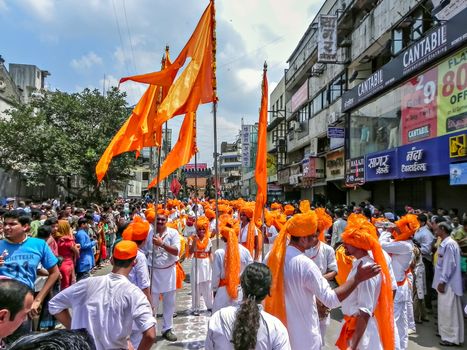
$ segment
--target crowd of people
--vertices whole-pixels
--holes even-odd
[[[467,217],[452,209],[448,211],[441,208],[434,213],[406,206],[403,213],[384,210],[368,202],[347,205],[314,207],[307,199],[296,203],[271,203],[264,209],[262,221],[252,222],[255,204],[241,199],[230,201],[221,199],[216,207],[214,200],[169,200],[164,204],[154,204],[149,200],[129,202],[119,199],[103,205],[60,204],[57,200],[40,203],[10,202],[0,210],[0,348],[20,349],[25,343],[42,339],[34,336],[21,336],[34,331],[50,331],[52,337],[59,337],[55,327],[64,327],[63,336],[76,338],[91,349],[150,349],[156,338],[156,317],[161,309],[161,336],[170,343],[178,340],[173,327],[177,293],[184,283],[190,283],[192,300],[191,313],[196,316],[202,313],[210,315],[205,345],[206,349],[319,349],[324,348],[355,349],[408,349],[409,334],[417,332],[417,325],[434,318],[441,346],[458,346],[464,343],[464,307],[466,314],[467,268]],[[325,344],[325,338],[331,310],[340,307],[344,317],[340,336],[335,344]],[[111,273],[93,277],[93,272],[111,264]],[[186,259],[191,261],[189,279],[182,264]]]

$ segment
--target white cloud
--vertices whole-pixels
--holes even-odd
[[[103,62],[102,58],[92,51],[84,55],[77,59],[73,59],[70,63],[70,64],[74,69],[79,70],[84,70],[89,69],[96,65],[101,65]]]
[[[5,0],[0,0],[0,12],[6,12],[8,9],[8,7]]]
[[[39,19],[46,22],[50,22],[54,19],[55,15],[55,5],[53,0],[21,0],[20,3],[26,10],[30,12]]]
[[[237,71],[237,76],[240,81],[241,87],[243,89],[247,91],[252,91],[259,88],[261,84],[262,75],[262,71],[247,68],[245,69],[241,69]]]

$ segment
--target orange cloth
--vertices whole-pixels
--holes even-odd
[[[183,286],[183,282],[185,279],[186,275],[182,266],[180,262],[178,261],[177,261],[175,266],[176,268],[176,289],[181,289]]]
[[[285,255],[288,235],[299,237],[304,237],[312,235],[317,231],[318,223],[318,218],[315,212],[311,211],[301,214],[297,214],[290,219],[279,233],[274,242],[267,264],[271,270],[273,284],[271,290],[271,296],[265,299],[265,310],[278,318],[287,326],[287,318],[285,301],[284,278],[284,269]]]
[[[254,207],[248,204],[245,204],[240,210],[240,214],[244,214],[250,219],[252,219],[254,214]]]
[[[271,204],[271,210],[282,210],[282,205],[279,203],[275,202]]]
[[[315,211],[318,217],[318,222],[319,240],[323,242],[325,242],[325,234],[327,230],[331,227],[333,223],[332,218],[326,211],[325,208],[317,208]]]
[[[220,229],[221,236],[228,242],[226,242],[224,262],[225,276],[225,284],[227,293],[231,299],[235,300],[238,296],[238,287],[240,283],[240,255],[237,235],[233,229],[223,225]]]
[[[138,248],[135,242],[127,240],[122,240],[115,245],[113,253],[113,257],[116,259],[121,260],[128,260],[136,257],[138,249]]]
[[[399,235],[396,229],[393,234],[395,235],[395,241],[401,241],[410,239],[415,233],[419,228],[420,226],[417,215],[411,214],[407,214],[399,220],[395,222],[396,225],[400,232]]]
[[[211,220],[212,219],[214,219],[216,215],[215,213],[216,212],[211,209],[206,209],[205,212],[206,217]]]
[[[352,268],[352,265],[354,258],[350,256],[346,255],[344,246],[342,245],[336,249],[336,259],[338,270],[338,272],[335,278],[337,283],[341,285],[346,282],[348,276]]]
[[[344,318],[345,322],[341,330],[339,337],[336,342],[335,344],[339,350],[347,350],[349,345],[349,342],[354,334],[356,329],[357,323],[357,317],[344,315]]]
[[[139,216],[135,216],[132,221],[127,227],[124,231],[122,235],[123,240],[138,241],[142,241],[146,239],[149,232],[150,226],[149,222],[145,221]]]
[[[364,217],[349,218],[348,223],[341,237],[344,244],[348,244],[360,249],[371,251],[374,259],[377,264],[381,266],[381,289],[374,314],[377,321],[379,333],[382,345],[385,350],[390,350],[394,349],[394,327],[393,298],[391,280],[386,260],[376,234],[376,227]]]
[[[299,208],[301,213],[305,213],[311,210],[311,206],[309,201],[307,200],[301,200],[299,204]]]
[[[205,216],[201,216],[197,218],[196,223],[196,228],[199,229],[204,228],[206,232],[207,231],[209,230],[209,223],[210,225],[209,219]]]
[[[294,206],[293,206],[289,204],[287,204],[284,208],[284,214],[287,216],[293,215],[295,211],[295,210]]]
[[[145,214],[146,219],[149,223],[153,223],[155,219],[156,213],[154,208],[150,209],[147,209],[144,214]]]

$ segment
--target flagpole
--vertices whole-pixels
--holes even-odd
[[[264,243],[265,239],[263,235],[262,239],[261,250],[262,257],[262,261],[264,261],[265,256],[264,247]],[[265,60],[263,68],[263,80],[267,70],[267,63]],[[264,225],[265,223],[265,208],[263,204],[262,217],[262,221]],[[266,185],[266,193],[264,194],[262,194],[266,196],[264,203],[265,205],[267,202],[267,183]],[[266,234],[267,232],[267,227],[266,229]],[[264,94],[264,91],[261,92]],[[266,165],[267,167],[267,162]],[[262,84],[263,86],[263,83]]]
[[[169,121],[165,122],[165,127],[164,131],[165,139],[165,143],[163,138],[163,141],[165,157],[167,157],[168,151],[168,122]],[[167,176],[164,180],[164,208],[168,207],[167,206],[168,185],[168,178]]]

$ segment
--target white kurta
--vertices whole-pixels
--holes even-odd
[[[226,350],[233,349],[233,344],[231,343],[233,328],[236,317],[236,313],[240,307],[236,306],[230,306],[222,309],[215,313],[209,320],[208,329],[205,345],[206,350],[215,350],[219,349]],[[255,350],[291,350],[287,330],[280,320],[264,311],[259,304],[261,314],[257,336],[257,341]]]
[[[178,260],[178,257],[168,253],[164,248],[155,246],[152,242],[154,231],[150,230],[148,235],[147,242],[145,246],[145,250],[150,268],[152,267],[152,276],[153,280],[152,289],[153,294],[169,292],[176,290],[176,269],[175,264]],[[180,251],[180,238],[177,230],[167,227],[166,231],[160,235],[164,244],[175,247]],[[153,248],[154,250],[154,262],[152,261],[153,255]]]
[[[240,286],[237,300],[232,300],[227,293],[226,286],[219,287],[220,280],[225,278],[225,267],[224,262],[225,254],[225,250],[221,248],[217,250],[214,254],[214,260],[212,268],[212,279],[211,283],[213,292],[217,292],[214,299],[213,312],[214,312],[224,307],[235,304],[242,300],[242,295]],[[238,244],[240,256],[240,275],[248,264],[254,263],[250,253],[246,248],[239,244]]]
[[[138,249],[136,260],[136,263],[131,270],[128,276],[129,281],[131,282],[141,289],[145,289],[150,287],[150,279],[147,259],[144,253],[141,249]]]
[[[380,339],[376,320],[373,316],[379,296],[381,287],[381,274],[359,284],[347,298],[342,301],[342,311],[344,315],[351,316],[355,315],[362,311],[370,315],[366,329],[357,347],[357,350],[383,350]],[[353,263],[352,269],[347,278],[351,278],[356,275],[358,264],[362,261],[364,267],[375,263],[370,256],[366,256],[360,259],[356,259]]]
[[[331,288],[327,280],[322,276],[321,272],[314,262],[299,250],[291,246],[287,246],[284,267],[285,300],[287,319],[287,328],[289,332],[289,336],[292,349],[320,349],[321,345],[321,338],[318,315],[315,298],[319,298],[322,303],[329,308],[334,308],[339,307],[340,303],[335,292]]]
[[[196,283],[199,283],[207,281],[211,281],[212,275],[212,271],[211,262],[210,258],[197,258],[193,257],[191,267],[191,273],[190,277],[193,284],[196,280]],[[206,253],[210,252],[212,248],[212,243],[210,239],[208,245],[204,251]],[[196,266],[196,271],[194,270]]]
[[[156,325],[156,321],[152,314],[151,306],[142,291],[122,275],[111,273],[107,275],[84,279],[62,291],[49,301],[49,312],[54,315],[66,309],[72,309],[72,318],[71,329],[86,328],[95,341],[97,350],[122,349],[127,349],[127,340],[133,328],[137,328],[141,333]]]
[[[248,232],[250,223],[249,223],[242,228],[241,228],[239,233],[238,240],[239,243],[246,243],[247,239]],[[258,229],[255,229],[255,236],[258,236]]]

